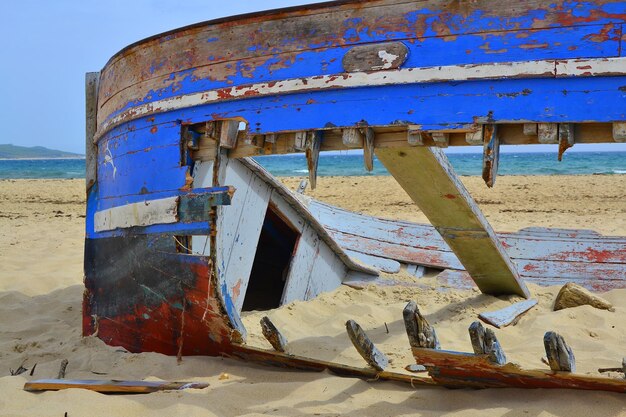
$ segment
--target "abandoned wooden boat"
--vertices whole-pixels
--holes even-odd
[[[622,31],[626,18],[626,2],[613,0],[569,1],[448,1],[371,0],[330,2],[215,20],[175,30],[134,43],[113,56],[100,72],[87,74],[87,206],[83,332],[134,352],[154,351],[172,355],[229,354],[268,361],[268,354],[242,347],[247,335],[239,317],[242,310],[273,308],[293,300],[306,300],[349,281],[373,279],[378,268],[395,267],[394,262],[465,272],[485,293],[529,295],[525,279],[549,282],[573,279],[568,271],[597,270],[585,283],[598,290],[621,284],[624,277],[624,239],[604,240],[588,234],[581,236],[606,252],[606,258],[581,259],[575,244],[554,231],[497,236],[452,170],[441,147],[478,145],[484,148],[483,176],[489,187],[495,182],[500,144],[558,143],[559,157],[575,143],[626,142],[626,47]],[[432,222],[432,226],[381,224],[360,234],[328,220],[326,209],[347,217],[352,215],[297,198],[247,156],[306,152],[311,184],[315,185],[319,151],[364,148],[364,167],[371,170],[374,153]],[[528,247],[529,239],[538,242],[533,259],[515,254],[516,247]],[[617,279],[594,283],[610,267]],[[271,356],[270,361],[294,364],[295,360]],[[397,239],[403,240],[401,251],[390,256]],[[354,227],[365,218],[353,217],[344,225]],[[368,243],[381,243],[377,249],[362,249]],[[521,259],[536,262],[520,268]],[[422,245],[424,238],[436,244]]]

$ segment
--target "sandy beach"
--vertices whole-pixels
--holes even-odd
[[[0,191],[0,416],[174,416],[338,415],[373,416],[626,416],[626,396],[614,393],[565,390],[453,390],[338,377],[328,373],[295,372],[253,365],[227,358],[185,357],[179,365],[175,358],[153,353],[134,354],[104,344],[98,338],[81,338],[84,220],[84,180],[1,180]],[[247,313],[244,317],[251,345],[268,348],[257,321],[267,313],[288,337],[290,353],[365,367],[345,333],[344,322],[355,318],[391,360],[391,368],[399,371],[413,362],[402,321],[402,309],[408,300],[415,299],[437,331],[444,349],[471,351],[467,328],[480,312],[506,307],[518,298],[484,296],[476,290],[435,290],[433,278],[425,278],[423,287],[369,287],[359,290],[345,286],[307,302],[295,302],[272,311]],[[513,231],[532,226],[593,229],[605,235],[626,235],[626,176],[502,176],[491,191],[476,177],[461,178],[497,231]],[[529,287],[540,304],[515,325],[496,331],[509,360],[528,368],[547,368],[539,361],[544,354],[542,338],[547,329],[562,334],[575,352],[579,373],[597,375],[597,367],[616,367],[626,353],[626,290],[614,290],[601,295],[616,306],[614,313],[586,306],[552,312],[552,306],[559,287]],[[319,177],[317,189],[306,193],[328,203],[371,215],[425,222],[425,218],[391,177]],[[105,395],[78,389],[34,394],[21,389],[27,380],[56,377],[62,359],[68,359],[67,379],[134,379],[200,381],[211,384],[206,389],[127,396]],[[36,363],[34,374],[9,375],[21,365],[30,371]],[[286,185],[295,189],[301,178],[284,178]],[[399,281],[412,279],[400,272]]]

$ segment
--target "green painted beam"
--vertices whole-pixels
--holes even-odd
[[[467,190],[461,182],[441,149],[420,146],[400,148],[376,148],[376,154],[378,158],[423,212],[457,256],[481,291],[488,294],[516,294],[527,298],[531,295],[518,272],[490,225]]]

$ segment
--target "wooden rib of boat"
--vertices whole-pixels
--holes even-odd
[[[560,232],[536,231],[497,236],[455,174],[441,149],[448,146],[483,146],[483,176],[490,187],[496,180],[500,144],[558,143],[560,156],[575,143],[626,142],[626,63],[623,27],[626,20],[626,2],[613,0],[553,1],[368,0],[331,2],[220,19],[174,30],[130,45],[112,57],[100,72],[86,74],[87,201],[83,332],[134,352],[154,351],[172,355],[241,353],[246,331],[239,317],[242,310],[273,308],[290,301],[310,299],[349,280],[374,276],[377,271],[352,259],[344,249],[385,259],[375,266],[395,270],[398,261],[465,271],[484,293],[529,295],[525,279],[571,278],[569,270],[612,273],[607,264],[623,265],[623,241],[612,242],[583,232],[576,238],[607,249],[602,259],[561,238]],[[307,157],[310,179],[314,185],[320,151],[364,148],[364,167],[371,168],[375,153],[426,215],[434,228],[411,225],[410,236],[381,238],[330,227],[247,156],[303,152]],[[362,244],[380,244],[388,251],[398,244],[407,257],[364,250]],[[516,249],[534,247],[533,256],[516,254]],[[419,239],[437,241],[434,247],[422,247]]]

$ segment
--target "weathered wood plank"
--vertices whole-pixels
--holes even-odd
[[[363,144],[364,163],[365,169],[369,172],[373,171],[374,165],[374,159],[375,133],[372,127],[365,127],[365,136]]]
[[[422,364],[427,367],[430,375],[437,383],[450,387],[491,388],[516,387],[521,388],[559,388],[587,390],[596,390],[626,393],[626,380],[615,379],[574,374],[575,373],[522,369],[518,365],[511,363],[502,366],[491,363],[485,355],[476,355],[467,353],[417,348],[413,348],[412,351],[417,363]]]
[[[358,260],[358,261],[371,266],[384,272],[391,273],[395,273],[399,272],[401,267],[399,262],[393,260],[370,255],[359,252],[348,250],[345,251],[349,256]]]
[[[240,120],[223,120],[220,124],[220,138],[219,143],[220,147],[228,149],[232,149],[236,147],[239,129]]]
[[[454,172],[447,159],[440,149],[420,147],[408,147],[401,150],[377,149],[378,158],[420,208],[453,250],[472,277],[481,291],[492,294],[514,293],[526,297],[530,296],[528,290],[519,276],[515,267],[492,229],[467,191]]]
[[[356,349],[363,358],[370,366],[379,371],[384,371],[388,364],[388,359],[373,343],[365,333],[359,324],[352,320],[348,320],[346,323],[346,330],[352,343]]]
[[[301,234],[296,251],[292,260],[286,282],[281,302],[282,305],[297,300],[302,300],[306,299],[309,282],[313,268],[315,264],[315,260],[319,253],[320,247],[323,243],[317,237],[313,229],[306,225]]]
[[[178,382],[156,381],[105,380],[77,380],[55,379],[41,379],[25,383],[24,390],[33,392],[46,391],[54,391],[72,388],[78,388],[103,393],[133,394],[148,393],[159,391],[191,389],[202,389],[208,387],[209,383],[195,382]]]
[[[560,123],[558,127],[559,136],[559,140],[558,161],[562,161],[563,155],[566,150],[574,146],[575,142],[575,129],[574,124],[570,123]]]
[[[479,313],[479,318],[483,321],[496,327],[497,328],[505,327],[518,321],[520,316],[528,311],[539,302],[535,299],[530,299],[515,303],[509,306],[499,310],[488,312]]]
[[[345,278],[348,271],[347,267],[340,259],[335,252],[330,249],[324,242],[320,242],[316,257],[314,258],[314,262],[309,279],[304,300],[309,300],[314,298],[324,292],[331,291],[340,286]]]
[[[375,380],[387,380],[408,383],[414,386],[430,386],[434,385],[432,379],[390,371],[380,371],[370,368],[359,368],[339,363],[326,361],[294,355],[260,349],[249,346],[239,345],[234,345],[232,355],[241,359],[264,365],[308,371],[319,372],[327,370],[336,375],[344,377],[354,377],[366,379],[370,381]]]
[[[502,365],[506,364],[506,357],[502,348],[493,331],[489,328],[485,329],[479,321],[474,321],[469,327],[470,340],[475,354],[480,355],[486,355],[490,362],[497,365]]]
[[[610,280],[617,280],[605,288],[613,288],[626,273],[626,239],[622,237],[605,237],[593,231],[546,228],[528,228],[516,233],[502,233],[498,235],[510,256],[518,263],[518,269],[523,277],[531,277],[545,286],[552,279],[559,276],[564,280],[585,280],[584,285],[590,288],[588,284]],[[390,220],[354,213],[307,198],[307,203],[312,213],[327,229],[344,248],[379,257],[397,260],[401,262],[425,265],[436,268],[464,269],[445,242],[432,226],[401,221]],[[566,283],[554,281],[552,285]]]

